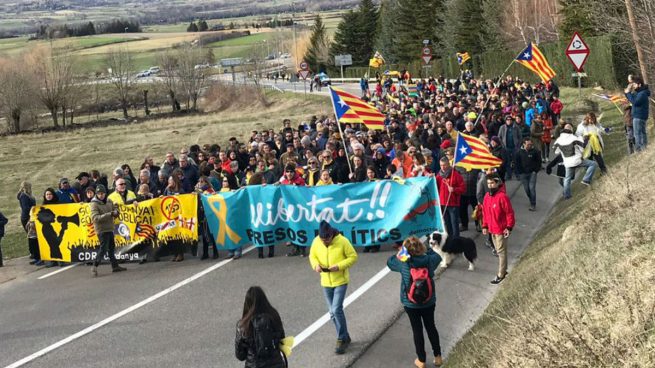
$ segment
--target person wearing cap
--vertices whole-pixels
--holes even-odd
[[[493,244],[498,255],[499,261],[499,265],[497,274],[490,284],[498,284],[503,281],[507,273],[507,241],[515,224],[515,220],[514,211],[510,200],[505,191],[500,189],[502,181],[499,176],[495,174],[487,175],[487,185],[489,192],[485,194],[482,206],[482,229],[483,235],[491,234]]]
[[[93,222],[94,229],[100,241],[100,249],[94,262],[92,270],[92,274],[95,278],[98,274],[98,267],[102,261],[103,257],[107,252],[112,268],[112,272],[119,272],[127,270],[119,265],[115,257],[114,224],[114,219],[118,217],[119,213],[117,208],[111,199],[107,198],[107,191],[104,185],[98,185],[96,189],[96,194],[90,203],[90,207],[91,219]]]
[[[390,161],[389,157],[387,157],[385,148],[380,147],[376,150],[373,161],[373,165],[375,168],[377,178],[380,179],[384,178],[386,173],[386,169],[389,165]]]
[[[89,173],[85,172],[80,172],[76,178],[76,181],[71,184],[71,187],[77,191],[80,195],[84,193],[87,187],[92,184],[90,180],[90,176]]]
[[[351,341],[343,308],[343,304],[349,282],[349,269],[356,263],[358,258],[357,253],[349,240],[324,220],[319,224],[319,236],[314,239],[311,244],[309,260],[312,269],[320,274],[321,284],[329,311],[330,316],[335,326],[337,333],[337,338],[335,354],[344,354]]]
[[[70,186],[70,181],[66,178],[61,178],[59,182],[59,189],[55,192],[59,200],[59,203],[78,203],[80,200],[78,192]]]

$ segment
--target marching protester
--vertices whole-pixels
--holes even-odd
[[[2,238],[4,237],[5,231],[5,227],[8,222],[8,220],[0,211],[0,267],[3,267],[3,263],[2,246]]]
[[[401,274],[400,299],[411,324],[415,349],[417,357],[414,363],[417,368],[426,368],[426,355],[423,330],[427,331],[434,357],[433,362],[437,367],[443,364],[438,331],[435,324],[435,315],[436,295],[434,291],[434,277],[435,271],[441,261],[441,257],[431,248],[426,246],[422,241],[415,236],[411,236],[403,242],[403,246],[409,255],[409,260],[402,261],[402,248],[397,255],[389,256],[387,264],[390,270]],[[423,287],[428,293],[420,293],[424,300],[417,300],[419,293],[415,290]],[[422,286],[417,286],[417,280],[422,273],[425,281]]]
[[[483,235],[491,234],[494,247],[499,257],[499,265],[497,274],[490,284],[498,284],[505,279],[507,272],[507,241],[515,224],[514,211],[509,198],[505,192],[500,190],[501,180],[496,174],[487,175],[487,184],[489,191],[484,198],[482,206],[483,216],[482,225]]]
[[[118,265],[118,262],[115,257],[114,224],[114,218],[118,217],[118,211],[113,202],[107,198],[107,189],[102,185],[98,185],[96,189],[96,195],[90,203],[91,218],[96,233],[100,240],[100,248],[92,268],[92,274],[94,277],[98,276],[98,267],[106,253],[109,258],[113,272],[117,272],[126,271],[126,269]]]
[[[278,311],[271,305],[262,288],[258,286],[253,286],[248,289],[245,297],[242,316],[236,325],[235,348],[235,355],[239,361],[245,361],[245,368],[283,368],[287,367],[286,359],[279,346],[285,336],[283,325]]]
[[[343,308],[343,304],[349,282],[349,268],[356,263],[358,258],[357,253],[348,239],[342,235],[325,221],[320,221],[319,236],[314,239],[311,245],[309,259],[312,269],[320,274],[323,291],[328,307],[330,316],[335,326],[337,333],[337,340],[335,350],[335,354],[344,354],[351,341]]]
[[[466,192],[466,184],[461,176],[457,171],[453,169],[448,158],[445,157],[440,160],[440,170],[436,177],[442,212],[444,219],[444,223],[449,236],[455,237],[459,237],[459,224],[460,196]]]
[[[528,138],[524,138],[522,145],[516,156],[516,171],[526,194],[530,202],[529,211],[535,211],[536,207],[536,190],[537,174],[542,168],[542,161],[540,151],[534,147],[534,143],[532,139]],[[535,120],[533,124],[538,123]]]
[[[294,162],[290,162],[285,165],[284,172],[284,176],[280,179],[279,183],[283,185],[304,186],[306,185],[305,180],[298,174],[296,166]],[[291,246],[293,246],[293,250],[286,255],[288,256],[299,256],[306,257],[306,247],[295,244],[290,243]]]
[[[48,188],[44,191],[42,204],[44,205],[59,204],[59,199],[56,193],[56,191],[52,188]],[[55,261],[50,261],[44,266],[48,268],[58,266],[63,266],[64,264],[63,262]]]
[[[21,225],[28,234],[28,226],[30,219],[30,214],[32,209],[36,204],[36,200],[32,193],[32,187],[31,182],[23,181],[20,186],[19,192],[17,194],[17,198],[19,202],[21,211],[20,216]],[[30,241],[28,236],[28,247],[31,259],[30,264],[42,263],[38,254],[38,247],[35,249]]]
[[[603,157],[604,142],[603,141],[602,134],[607,134],[611,130],[608,128],[604,128],[598,121],[596,116],[593,112],[589,112],[585,116],[582,122],[578,126],[575,133],[578,137],[582,137],[587,143],[588,157],[596,162],[601,171],[602,174],[607,174],[607,169]]]
[[[562,130],[560,136],[555,142],[553,146],[557,155],[561,155],[566,171],[566,175],[563,182],[563,195],[566,200],[572,197],[571,190],[571,183],[574,178],[576,169],[582,167],[587,169],[581,183],[585,185],[590,186],[597,166],[596,162],[587,159],[583,159],[583,153],[585,145],[583,139],[574,135],[572,125],[567,123]]]

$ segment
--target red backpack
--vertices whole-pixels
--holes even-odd
[[[427,267],[414,268],[410,266],[411,283],[407,295],[409,301],[415,304],[425,304],[433,297],[433,280],[429,276],[429,272]]]

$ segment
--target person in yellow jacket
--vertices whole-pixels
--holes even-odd
[[[343,305],[349,280],[349,268],[356,263],[358,256],[351,242],[325,221],[321,221],[318,237],[313,240],[310,251],[309,259],[312,269],[321,275],[321,282],[331,318],[335,325],[337,332],[336,354],[343,354],[351,341],[347,328],[346,318],[343,309]]]
[[[113,202],[111,203],[118,204],[133,204],[136,200],[136,196],[134,192],[127,189],[125,179],[120,178],[115,182],[116,190],[110,194],[107,198]]]

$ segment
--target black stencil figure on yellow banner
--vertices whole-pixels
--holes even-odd
[[[74,223],[79,226],[79,218],[77,214],[73,216],[56,216],[49,208],[42,207],[38,213],[37,217],[42,226],[42,233],[47,242],[50,249],[50,259],[62,259],[62,255],[60,247],[69,223]],[[52,225],[56,222],[61,223],[61,229],[58,234]]]

